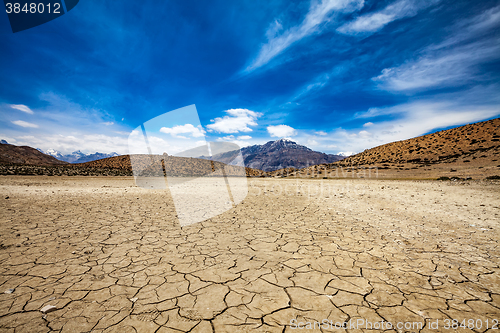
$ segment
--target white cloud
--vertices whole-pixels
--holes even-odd
[[[339,152],[336,154],[342,156],[347,157],[355,154],[355,152]]]
[[[317,141],[313,139],[309,139],[307,142],[307,145],[310,146],[318,146],[318,142]]]
[[[253,130],[248,126],[256,126],[257,124],[256,119],[263,114],[253,111],[246,109],[231,109],[225,111],[228,115],[221,118],[219,117],[211,120],[213,123],[206,126],[209,132],[214,131],[220,133],[226,133],[228,134],[242,132],[250,132]]]
[[[117,136],[97,135],[86,134],[82,135],[80,133],[76,135],[64,135],[60,134],[38,135],[22,135],[14,137],[17,145],[26,145],[44,150],[54,149],[66,154],[79,150],[85,153],[93,153],[97,152],[106,153],[116,152],[120,154],[125,154],[128,150],[128,142],[127,138]]]
[[[322,131],[315,131],[317,132],[313,132],[317,135],[325,136],[328,134],[326,132]]]
[[[366,122],[368,123],[363,124],[363,127],[369,127],[374,125],[374,123],[370,122]]]
[[[298,132],[293,128],[287,125],[277,125],[275,126],[269,126],[268,125],[267,130],[271,137],[278,137],[282,138],[295,136]]]
[[[366,138],[371,136],[372,134],[370,132],[363,130],[361,131],[357,134],[361,137]]]
[[[354,20],[343,25],[337,29],[338,32],[352,35],[361,33],[366,34],[375,32],[381,29],[386,25],[391,22],[402,18],[415,16],[419,11],[439,2],[435,0],[420,0],[416,1],[410,0],[401,0],[393,3],[381,10],[373,13],[369,13],[358,17]]]
[[[184,125],[178,125],[170,128],[166,127],[162,127],[159,131],[163,133],[172,135],[173,137],[182,138],[186,138],[186,137],[179,134],[187,134],[192,136],[193,137],[203,137],[204,135],[204,131],[201,126],[196,127],[191,124],[186,124]]]
[[[280,23],[276,21],[271,25],[266,34],[268,38],[268,42],[262,46],[257,57],[253,61],[246,69],[245,72],[250,72],[266,64],[275,57],[286,49],[291,45],[301,39],[319,31],[322,23],[330,19],[332,12],[345,13],[349,13],[363,8],[364,0],[325,0],[319,2],[313,1],[303,21],[297,26],[292,27],[284,32],[280,35],[277,34],[282,28]]]
[[[248,135],[244,135],[242,136],[238,136],[238,139],[241,140],[248,140],[252,139],[252,137]]]
[[[20,120],[15,120],[17,121],[12,121],[13,124],[26,128],[37,128],[40,127],[36,124],[35,124]]]
[[[114,122],[104,122],[103,125],[108,126],[114,125]]]
[[[10,105],[11,108],[16,109],[23,112],[30,114],[34,114],[34,113],[28,106],[20,104],[21,105],[12,105],[14,104]]]
[[[144,138],[141,130],[133,130],[127,140],[127,152],[131,154],[146,154],[150,152],[154,154],[161,154],[166,153],[170,155],[173,155],[189,157],[193,157],[191,149],[198,148],[207,144],[203,137],[200,139],[185,140],[189,138],[178,135],[173,136],[170,132],[166,135],[156,132],[148,132],[146,129],[147,143]],[[206,150],[206,154],[208,154],[208,150]]]

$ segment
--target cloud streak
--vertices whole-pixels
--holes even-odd
[[[500,59],[500,39],[496,36],[488,36],[487,32],[496,28],[500,25],[500,5],[486,11],[472,18],[461,21],[454,25],[452,30],[456,32],[439,44],[426,47],[419,58],[408,61],[398,66],[383,69],[380,75],[371,79],[378,84],[379,88],[395,92],[406,92],[423,90],[433,88],[456,87],[472,82],[478,82],[492,78],[481,73],[480,65],[492,61]]]
[[[312,2],[310,8],[303,21],[298,25],[292,27],[281,34],[277,34],[277,31],[281,29],[281,25],[277,20],[273,23],[266,34],[269,41],[262,46],[257,56],[245,70],[246,73],[251,72],[267,64],[275,57],[284,51],[294,43],[304,38],[320,31],[322,23],[329,20],[333,12],[340,13],[349,13],[363,8],[364,0],[326,0],[319,2]]]
[[[380,75],[371,79],[375,82],[383,89],[393,91],[405,91],[420,90],[437,87],[441,88],[453,86],[459,86],[477,79],[476,73],[478,72],[477,67],[481,63],[500,58],[500,40],[477,42],[466,45],[434,54],[425,55],[414,61],[410,61],[402,65],[395,67],[383,69]]]
[[[30,114],[34,114],[34,113],[29,107],[25,105],[20,104],[18,105],[10,105],[11,108],[24,112]]]
[[[17,121],[10,121],[14,124],[21,127],[28,128],[37,128],[40,126],[36,124],[35,124],[20,120],[15,120]]]
[[[401,0],[393,3],[381,10],[376,12],[366,14],[358,17],[354,20],[343,25],[337,29],[338,32],[349,35],[364,34],[370,34],[378,31],[391,22],[402,18],[415,16],[420,11],[438,2],[440,0],[423,0],[419,1],[405,0]]]

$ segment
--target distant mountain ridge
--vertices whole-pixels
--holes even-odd
[[[330,154],[314,151],[307,147],[288,139],[281,139],[274,141],[270,141],[263,145],[256,145],[245,147],[241,149],[242,154],[246,167],[254,169],[259,169],[265,171],[272,171],[284,168],[292,168],[299,169],[313,165],[331,163],[341,160],[344,156]]]
[[[73,152],[69,154],[62,154],[61,152],[54,149],[49,149],[45,151],[37,147],[37,150],[47,155],[52,156],[59,160],[75,164],[76,163],[84,163],[101,159],[118,156],[120,155],[115,152],[109,153],[101,153],[97,152],[92,154],[86,154],[78,150]]]

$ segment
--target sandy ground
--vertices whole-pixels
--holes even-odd
[[[222,214],[201,223],[180,227],[168,192],[164,190],[147,190],[135,187],[132,177],[40,177],[2,176],[0,180],[0,332],[290,332],[294,331],[369,332],[384,330],[390,332],[498,332],[500,316],[500,249],[499,244],[500,184],[492,182],[453,182],[356,179],[347,180],[249,179],[249,194],[242,203]],[[44,315],[40,310],[48,305],[56,307]]]

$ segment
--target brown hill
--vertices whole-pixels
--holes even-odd
[[[109,169],[117,169],[121,170],[132,171],[129,155],[119,155],[121,156],[112,157],[78,164],[74,164],[74,166],[79,167],[104,168]]]
[[[498,147],[500,144],[500,118],[491,120],[467,125],[406,140],[391,143],[376,147],[347,158],[337,164],[345,166],[350,165],[367,165],[385,163],[448,163],[467,158],[472,160],[485,158],[488,152],[498,152]]]
[[[32,154],[41,155],[53,164],[32,158],[16,159],[12,157],[12,153],[6,155],[5,159],[2,153],[2,160],[8,161],[0,164],[0,175],[28,175],[75,176],[79,175],[88,176],[132,176],[132,169],[129,155],[118,156],[84,163],[72,164],[60,161],[50,156],[41,153],[35,149],[28,147],[23,147],[23,150],[14,149],[20,156],[22,151],[26,148],[28,152],[36,151]],[[226,165],[220,162],[215,162],[212,164],[209,160],[192,158],[165,156],[153,156],[155,161],[151,164],[151,156],[147,155],[132,155],[134,160],[135,165],[143,169],[142,175],[157,175],[159,169],[162,174],[164,166],[167,171],[169,176],[191,176],[195,177],[204,176],[218,170],[226,166],[225,173],[227,175],[241,176],[242,172],[241,167]],[[249,168],[245,168],[246,175],[250,177],[258,177],[265,176],[266,172]],[[222,175],[222,172],[217,172],[217,175]],[[162,163],[160,157],[166,161]]]
[[[489,176],[500,175],[500,117],[492,120],[471,124],[410,139],[387,144],[376,147],[334,163],[315,166],[303,169],[291,175],[304,176],[311,175],[333,177],[339,176],[352,177],[358,176],[365,177],[367,172],[371,167],[371,177],[377,171],[378,176],[394,178],[431,178],[443,176],[450,177],[477,177],[481,178]],[[281,175],[278,171],[272,175]]]
[[[202,176],[226,166],[226,170],[229,170],[229,175],[241,175],[241,168],[236,166],[228,166],[220,162],[214,162],[213,168],[210,160],[194,158],[154,155],[153,157],[154,161],[151,162],[152,155],[132,155],[134,165],[142,169],[144,174],[151,175],[155,174],[157,170],[167,170],[167,175],[176,176]],[[132,174],[132,167],[129,155],[118,156],[74,165],[76,167],[81,167],[99,169],[116,169],[128,171]],[[247,176],[258,177],[266,174],[262,171],[249,168],[245,168]],[[160,159],[164,160],[163,164]]]
[[[16,164],[39,165],[64,165],[68,162],[61,161],[51,156],[44,154],[37,150],[31,147],[27,146],[18,146],[10,144],[6,144],[0,143],[0,164]]]

